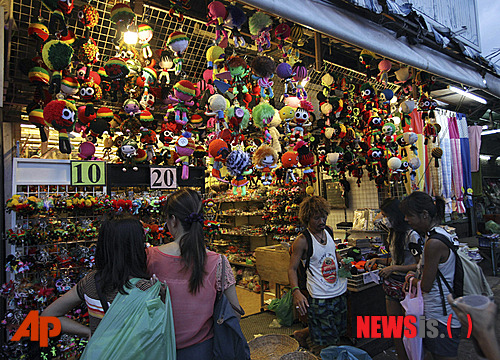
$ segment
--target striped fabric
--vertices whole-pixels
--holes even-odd
[[[466,116],[460,113],[457,113],[457,121],[460,139],[461,148],[461,152],[463,175],[463,186],[462,190],[464,195],[464,203],[467,209],[473,206],[472,197],[472,188],[471,165],[470,148]]]
[[[448,117],[449,111],[440,109],[435,111],[436,121],[441,126],[441,130],[439,134],[439,145],[443,151],[443,155],[440,162],[440,167],[442,174],[442,195],[446,203],[445,213],[449,214],[453,210],[451,205],[453,196],[452,183],[452,156],[448,126]]]
[[[462,159],[460,138],[457,121],[456,114],[453,114],[449,119],[449,129],[450,141],[452,153],[452,176],[453,188],[456,202],[454,211],[455,210],[459,213],[465,213],[465,207],[463,201],[463,194],[462,190],[463,184],[463,174]]]

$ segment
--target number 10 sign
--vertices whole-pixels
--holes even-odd
[[[177,168],[150,168],[150,189],[173,189],[177,188]]]

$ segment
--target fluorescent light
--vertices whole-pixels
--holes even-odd
[[[125,43],[130,45],[134,45],[137,43],[138,39],[138,31],[137,26],[136,26],[132,24],[128,26],[127,30],[123,35],[123,39]]]
[[[495,130],[491,130],[483,131],[481,134],[481,136],[489,135],[497,133],[500,133],[500,129],[493,129]]]
[[[489,161],[491,159],[492,155],[486,155],[480,154],[480,159],[483,160]]]
[[[448,87],[449,91],[450,90],[464,96],[468,98],[476,101],[483,104],[487,104],[487,101],[484,99],[474,94],[467,91],[465,91],[457,87],[450,85]]]

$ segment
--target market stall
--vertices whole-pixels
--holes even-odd
[[[171,192],[183,186],[197,189],[204,197],[206,247],[226,255],[236,276],[239,298],[248,298],[257,310],[264,309],[266,296],[280,298],[287,286],[288,247],[304,227],[298,220],[298,206],[307,195],[323,196],[332,207],[328,222],[342,257],[356,255],[348,276],[351,339],[355,331],[354,320],[357,315],[383,315],[384,301],[376,272],[366,272],[361,263],[370,256],[387,256],[386,234],[372,225],[381,202],[388,197],[402,197],[416,190],[446,197],[448,215],[461,216],[472,206],[471,160],[466,115],[437,105],[432,93],[438,87],[462,80],[477,81],[475,68],[470,64],[454,76],[439,67],[452,61],[438,56],[427,66],[394,53],[375,52],[381,44],[336,37],[329,28],[299,21],[299,14],[278,11],[271,5],[256,8],[256,1],[229,2],[173,1],[166,5],[153,2],[108,2],[101,0],[69,6],[28,0],[14,1],[13,14],[19,33],[10,39],[8,76],[11,81],[12,108],[4,114],[4,166],[6,191],[6,277],[1,294],[7,301],[4,324],[10,337],[30,309],[41,310],[76,283],[94,264],[96,233],[102,215],[112,212],[129,212],[141,218],[147,232],[147,247],[171,241],[160,208]],[[41,353],[54,358],[80,354],[86,342],[64,335]],[[3,352],[21,356],[28,351],[24,342],[7,344]],[[85,309],[79,309],[70,315],[86,324]],[[494,80],[486,88],[492,97],[497,96]],[[355,17],[351,23],[361,26]],[[364,304],[372,296],[377,299]]]

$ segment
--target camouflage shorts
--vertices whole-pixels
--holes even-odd
[[[345,335],[347,326],[347,295],[344,294],[337,297],[326,299],[309,299],[308,319],[310,335],[313,342],[318,345],[337,345],[340,339],[340,336]]]

